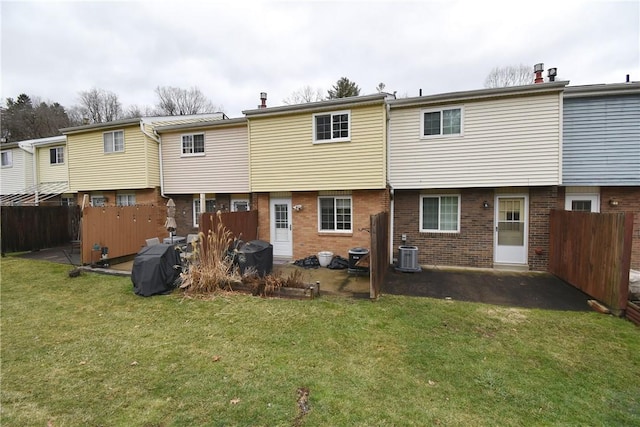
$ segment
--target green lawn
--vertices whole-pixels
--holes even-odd
[[[640,425],[640,329],[624,320],[591,312],[561,312],[523,309],[429,299],[383,295],[377,302],[324,297],[312,301],[265,299],[243,295],[219,296],[212,300],[183,299],[179,294],[142,298],[133,294],[130,279],[84,273],[80,278],[68,278],[69,266],[9,257],[1,261],[1,426],[237,426],[353,426],[464,425],[483,426],[573,425]],[[310,411],[299,417],[296,390],[308,387]]]

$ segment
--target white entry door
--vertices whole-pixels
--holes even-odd
[[[273,255],[280,257],[292,257],[292,235],[291,212],[291,198],[278,198],[276,199],[271,199],[270,204],[271,243],[273,246]]]
[[[495,210],[495,244],[494,259],[495,263],[516,264],[526,264],[528,259],[527,255],[528,239],[528,225],[527,221],[528,203],[527,196],[506,195],[496,197]]]

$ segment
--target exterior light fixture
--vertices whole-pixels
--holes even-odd
[[[617,200],[613,198],[612,197],[609,201],[609,205],[615,207],[616,205],[617,207],[619,203],[618,200]]]
[[[489,201],[484,201],[482,205],[484,209],[485,208],[486,209],[490,207],[489,203],[487,202]]]

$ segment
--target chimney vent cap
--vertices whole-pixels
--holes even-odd
[[[540,72],[544,71],[544,65],[543,63],[539,63],[534,65],[534,72]]]

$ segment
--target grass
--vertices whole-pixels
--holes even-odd
[[[466,425],[489,426],[556,425],[640,425],[640,329],[624,320],[591,312],[562,312],[520,309],[440,300],[383,295],[378,302],[323,297],[311,301],[267,299],[242,295],[219,296],[212,300],[185,299],[178,294],[145,298],[134,295],[130,279],[91,274],[69,279],[67,266],[10,257],[2,259],[1,318],[1,426],[224,426],[353,426]],[[308,387],[310,412],[299,416],[297,389]]]

